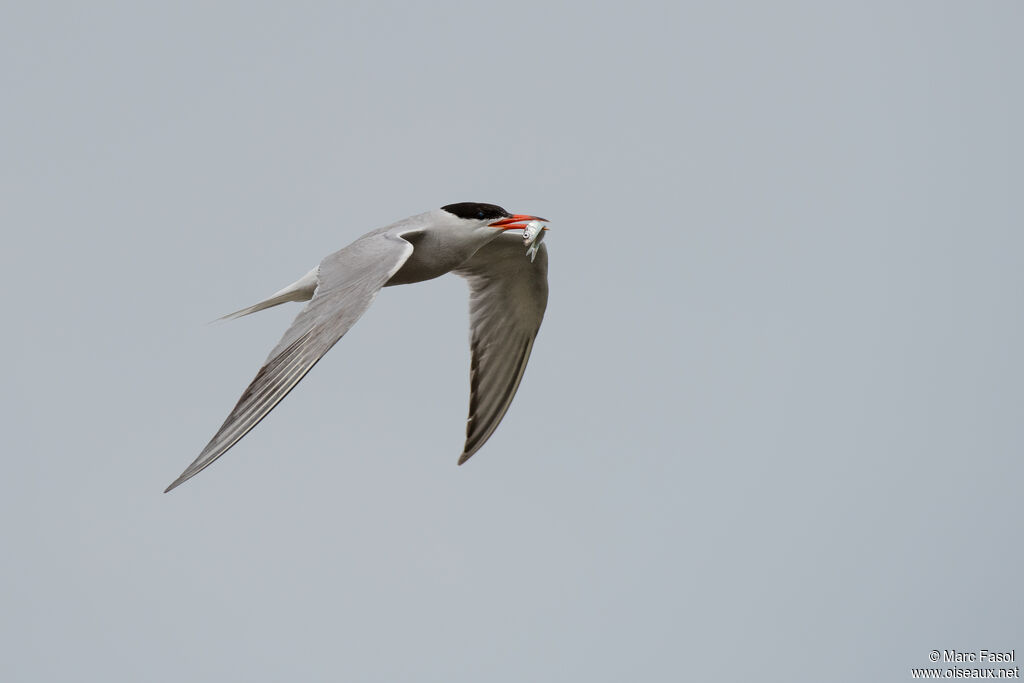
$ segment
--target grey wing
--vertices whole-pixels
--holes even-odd
[[[454,272],[469,280],[470,290],[471,360],[471,390],[466,442],[459,460],[460,466],[478,451],[493,433],[507,411],[522,379],[547,303],[547,248],[542,244],[533,262],[525,255],[521,236],[504,234],[481,249],[465,264]]]
[[[381,288],[405,262],[413,251],[413,245],[401,237],[402,233],[376,233],[365,237],[324,259],[317,272],[318,285],[312,298],[295,319],[239,400],[223,424],[197,458],[164,492],[170,491],[203,470],[228,450],[265,417],[298,383],[335,343],[343,336],[368,308]]]

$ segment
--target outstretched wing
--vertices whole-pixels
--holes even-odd
[[[468,262],[454,272],[468,279],[470,287],[471,365],[471,391],[466,443],[459,461],[460,466],[482,447],[495,430],[507,411],[523,376],[547,304],[547,248],[542,244],[533,263],[525,254],[522,239],[517,234],[503,234],[478,251]]]
[[[312,299],[298,315],[239,400],[223,424],[197,458],[164,492],[170,491],[203,470],[228,450],[265,417],[298,383],[323,356],[351,327],[367,309],[388,279],[398,271],[413,251],[413,245],[398,234],[382,232],[368,235],[324,259],[317,270],[318,284]]]

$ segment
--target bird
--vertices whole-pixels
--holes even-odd
[[[484,445],[504,417],[519,387],[546,309],[548,294],[546,245],[541,243],[533,259],[524,256],[522,232],[531,221],[548,222],[545,218],[524,214],[512,214],[496,204],[460,202],[422,213],[369,232],[324,259],[303,277],[260,302],[221,318],[233,319],[288,302],[307,301],[216,433],[194,461],[164,491],[168,493],[212,464],[268,415],[367,310],[383,287],[410,284],[429,280],[450,272],[467,279],[470,292],[470,398],[465,443],[457,464],[462,465]]]

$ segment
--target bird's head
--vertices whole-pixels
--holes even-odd
[[[501,207],[493,204],[469,202],[464,202],[443,206],[442,210],[472,224],[472,227],[491,227],[499,230],[524,229],[528,221],[546,221],[546,219],[530,215],[520,214],[511,214]]]

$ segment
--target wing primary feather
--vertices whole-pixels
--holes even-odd
[[[273,361],[263,366],[239,399],[231,413],[194,462],[166,489],[165,493],[175,488],[200,472],[211,464],[260,422],[297,384],[316,362],[303,366],[304,355],[296,352],[314,330],[309,330],[297,339]],[[256,388],[272,373],[278,373],[266,386]]]
[[[510,377],[499,402],[487,402],[491,406],[486,414],[475,414],[471,407],[471,416],[467,424],[467,440],[462,454],[457,464],[462,465],[486,442],[493,433],[509,408],[524,373],[533,343],[533,339],[527,338],[522,344],[514,365],[514,373]]]
[[[222,430],[226,429],[230,423],[234,423],[236,429],[240,426],[266,403],[265,399],[276,392],[300,370],[301,372],[304,355],[296,354],[285,366],[276,368],[277,376],[259,389],[259,393],[254,395],[250,391],[241,398],[232,413],[222,426]],[[250,389],[260,382],[262,375],[257,375],[250,387]],[[221,436],[228,436],[230,432],[225,431]],[[236,412],[243,408],[242,412]]]

